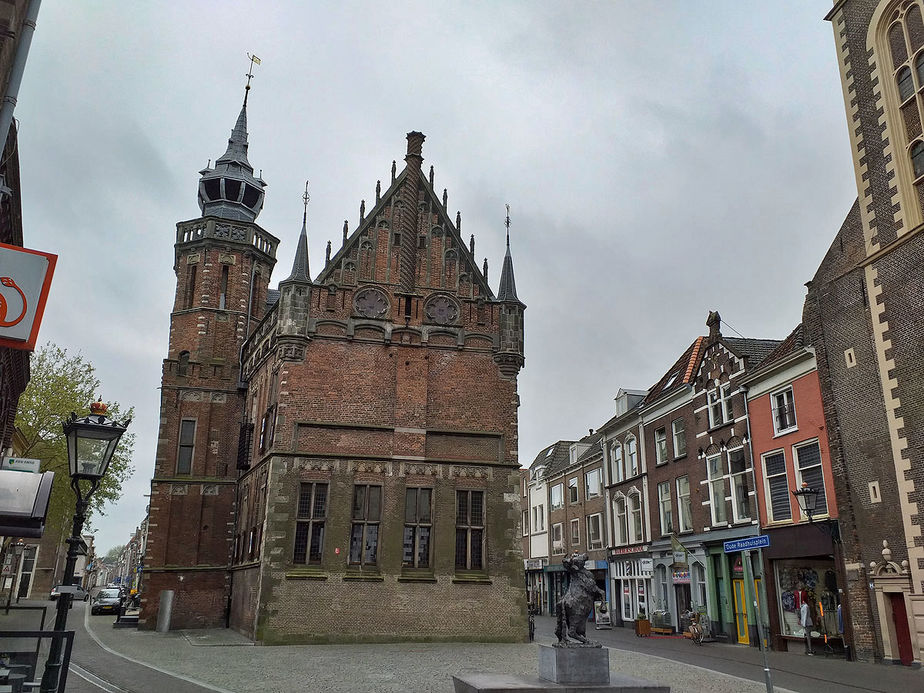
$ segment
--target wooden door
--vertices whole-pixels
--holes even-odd
[[[892,609],[892,617],[897,641],[899,657],[902,665],[910,666],[913,662],[913,655],[904,597],[904,593],[888,593]]]
[[[735,618],[737,633],[737,641],[741,644],[750,644],[748,629],[745,588],[744,580],[736,579],[731,582],[733,582],[734,604]]]

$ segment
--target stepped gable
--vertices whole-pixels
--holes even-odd
[[[700,336],[692,343],[683,354],[662,377],[658,382],[649,389],[649,393],[642,402],[640,406],[645,406],[676,390],[685,385],[690,384],[698,368],[705,350],[706,337]]]
[[[321,285],[336,283],[344,265],[358,257],[361,244],[368,237],[370,230],[380,227],[384,222],[391,231],[403,231],[408,227],[390,216],[395,207],[402,207],[406,199],[417,200],[416,220],[413,226],[420,235],[432,235],[432,229],[439,228],[441,233],[453,241],[445,248],[454,250],[460,261],[458,272],[459,276],[466,273],[477,290],[475,296],[490,300],[497,300],[467,243],[463,241],[459,226],[451,217],[444,203],[445,197],[438,196],[432,184],[419,170],[421,156],[413,151],[413,135],[419,136],[418,150],[424,136],[419,133],[408,133],[409,150],[404,169],[396,176],[388,189],[381,196],[369,212],[365,213],[365,200],[361,206],[361,219],[359,225],[346,236],[344,243],[316,278],[315,283]],[[379,277],[358,282],[401,284],[394,275],[389,282],[383,282]],[[419,281],[415,281],[415,288],[437,290],[443,287],[419,285]],[[427,213],[433,213],[437,218],[425,219]],[[406,240],[401,247],[402,256],[406,251]],[[417,190],[405,189],[416,184]],[[419,249],[429,253],[429,248]],[[418,239],[413,239],[414,244],[418,244]]]

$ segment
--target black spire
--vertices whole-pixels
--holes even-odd
[[[304,207],[303,218],[303,224],[297,245],[292,271],[286,281],[297,281],[310,283],[307,231],[307,209],[310,198],[308,191],[308,181],[306,181],[305,192],[303,196]]]
[[[513,263],[510,248],[510,241],[509,230],[510,226],[509,205],[507,205],[507,215],[505,221],[507,235],[506,236],[506,252],[500,277],[500,282],[497,297],[498,301],[513,302],[520,303],[516,291]]]

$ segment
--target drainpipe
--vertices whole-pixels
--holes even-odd
[[[16,52],[10,72],[8,85],[0,109],[0,147],[5,146],[13,118],[13,114],[17,101],[18,94],[31,44],[32,37],[34,33],[41,0],[30,0],[23,20]]]

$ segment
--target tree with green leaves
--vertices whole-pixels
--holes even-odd
[[[82,416],[89,414],[89,406],[99,396],[101,384],[95,373],[95,367],[80,354],[71,355],[65,349],[48,342],[33,354],[30,363],[31,376],[27,387],[20,398],[15,424],[26,444],[20,456],[41,459],[41,471],[54,471],[55,475],[46,523],[46,529],[62,533],[70,528],[70,522],[75,510],[75,495],[70,486],[70,480],[66,441],[61,424],[73,411]],[[87,517],[101,512],[106,503],[117,501],[120,496],[123,482],[130,477],[134,470],[131,463],[135,436],[132,432],[125,432],[114,454],[107,472],[91,499]],[[114,420],[127,419],[133,415],[133,407],[123,412],[118,402],[109,401],[107,415]]]
[[[108,565],[113,565],[118,562],[121,555],[125,548],[125,545],[117,545],[108,550],[101,560]]]

